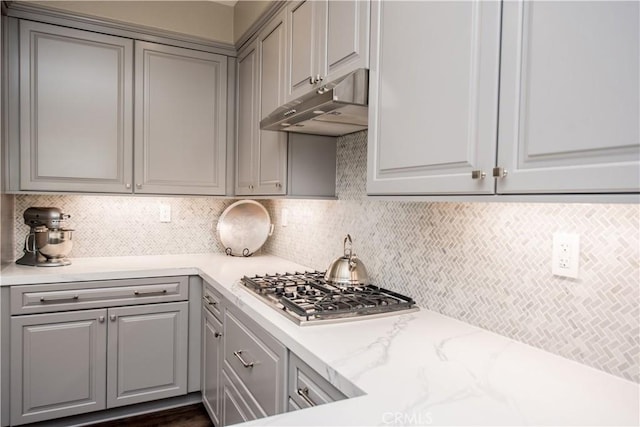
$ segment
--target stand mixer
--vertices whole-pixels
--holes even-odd
[[[72,247],[71,234],[73,230],[64,228],[64,221],[71,216],[63,213],[60,209],[53,207],[29,207],[23,214],[24,222],[31,227],[29,232],[25,238],[24,251],[24,255],[16,261],[17,264],[33,266],[62,266],[71,264],[70,260],[66,258]]]

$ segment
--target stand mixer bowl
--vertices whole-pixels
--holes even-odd
[[[54,261],[66,258],[73,246],[71,229],[48,229],[42,226],[42,230],[39,226],[34,232],[36,246],[39,253],[49,261],[54,262]]]

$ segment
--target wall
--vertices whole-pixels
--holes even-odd
[[[28,1],[31,3],[84,15],[102,18],[176,32],[215,41],[234,44],[234,7],[209,1],[200,1],[174,0],[172,1]]]
[[[17,195],[15,211],[15,258],[21,257],[24,239],[30,228],[24,224],[22,214],[26,208],[33,206],[58,207],[71,216],[67,225],[75,230],[72,235],[73,247],[70,257],[90,257],[197,253],[220,252],[224,251],[216,236],[215,229],[219,216],[233,200],[215,199],[204,197],[143,197],[98,195],[94,196],[64,195]],[[159,223],[159,203],[171,205],[172,223]]]
[[[343,236],[349,232],[354,239],[354,250],[365,263],[372,281],[377,285],[412,296],[419,305],[625,378],[639,382],[640,318],[640,205],[575,204],[439,203],[370,200],[366,198],[366,131],[340,138],[338,144],[337,201],[273,200],[266,204],[276,225],[275,232],[266,245],[265,251],[320,270],[325,270],[332,259],[342,254]],[[580,233],[581,240],[580,277],[577,281],[556,277],[550,274],[551,235],[557,231]],[[281,227],[281,215],[284,208],[288,209],[288,227]]]
[[[251,26],[271,4],[273,0],[244,0],[237,2],[234,8],[234,41],[237,42]]]

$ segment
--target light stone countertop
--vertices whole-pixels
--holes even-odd
[[[640,388],[637,384],[425,309],[419,311],[382,318],[324,325],[298,326],[245,289],[238,280],[244,275],[300,271],[306,267],[272,256],[255,256],[248,258],[233,258],[218,254],[199,254],[75,259],[70,267],[42,268],[11,265],[0,271],[0,286],[12,285],[198,274],[343,392],[352,398],[330,404],[258,420],[247,425],[287,425],[291,426],[334,425],[640,425]]]

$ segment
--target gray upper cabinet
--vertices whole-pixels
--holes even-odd
[[[310,91],[355,69],[369,67],[369,28],[370,2],[354,0],[336,1],[321,0],[317,1],[303,0],[288,3],[286,8],[287,18],[287,47],[288,61],[286,95],[287,102],[299,97]]]
[[[20,190],[108,192],[131,192],[133,148],[132,144],[133,42],[127,39],[28,21],[19,21],[19,54],[20,122],[19,126]]]
[[[10,190],[34,191],[222,195],[226,194],[227,98],[227,56],[212,53],[128,39],[36,22],[13,20],[10,24],[9,45],[9,90],[20,102],[9,99],[9,110],[19,110],[19,114],[11,113],[9,118],[10,146]]]
[[[135,94],[135,192],[158,194],[196,194],[225,195],[227,75],[227,57],[220,55],[187,49],[137,41],[136,45]]]
[[[282,11],[262,29],[255,41],[242,51],[239,56],[237,68],[238,96],[236,170],[236,195],[286,195],[287,151],[287,136],[284,132],[262,131],[258,128],[260,120],[284,103],[286,26],[284,19],[285,15]]]
[[[472,179],[472,170],[490,171],[495,162],[499,63],[500,2],[374,2],[372,13],[372,47],[371,51],[368,162],[368,178],[367,189],[369,194],[494,193],[494,182],[489,176],[484,179]]]
[[[504,2],[500,104],[500,127],[498,143],[498,165],[507,171],[506,177],[497,180],[497,192],[502,193],[599,193],[638,192],[640,188],[640,69],[640,3],[623,1],[583,2]]]
[[[639,64],[640,5],[636,2],[374,2],[372,14],[372,51],[367,190],[369,194],[496,194],[611,193],[638,192],[640,183]]]

